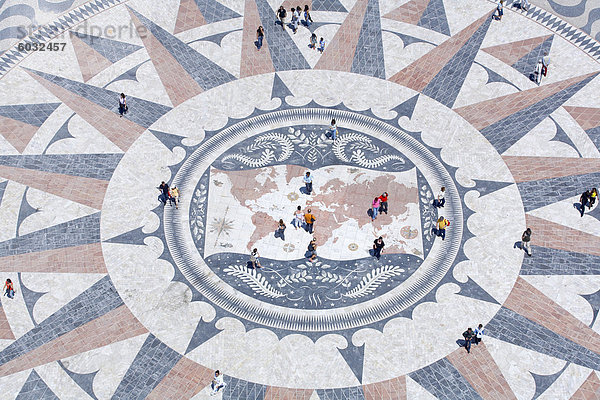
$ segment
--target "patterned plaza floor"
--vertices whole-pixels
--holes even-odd
[[[313,21],[309,26],[303,16],[294,34],[288,10],[298,4],[285,0],[288,17],[282,27],[275,13],[280,4],[272,0],[98,0],[47,4],[46,8],[61,15],[0,56],[0,280],[12,279],[16,296],[0,298],[0,394],[11,399],[412,399],[600,399],[600,207],[596,204],[580,215],[579,195],[600,183],[600,44],[557,16],[577,12],[553,2],[523,10],[510,1],[501,20],[492,17],[497,4],[482,0],[307,0]],[[461,333],[484,324],[483,341],[466,353]],[[158,186],[164,181],[180,190],[179,205],[162,204]],[[388,211],[372,219],[371,202],[385,191],[389,194]],[[297,208],[315,215],[314,231],[293,224]],[[213,398],[210,386],[215,369],[224,372],[226,386]],[[535,66],[546,54],[550,61],[547,77],[536,83]],[[531,258],[521,248],[521,234],[531,227]],[[372,256],[373,241],[381,235],[386,245],[380,259]],[[443,238],[436,234],[436,221],[442,216],[450,222]],[[311,34],[325,41],[324,52],[310,47]],[[432,205],[442,186],[446,188],[444,208]],[[126,93],[128,112],[119,116],[119,93]],[[259,50],[256,30],[262,24],[266,36]],[[249,254],[256,247],[261,268],[254,267]],[[312,193],[304,185],[305,172],[312,173]],[[313,262],[308,246],[313,237],[318,248]],[[331,136],[331,120],[336,119],[337,138]],[[287,228],[276,233],[280,219]]]

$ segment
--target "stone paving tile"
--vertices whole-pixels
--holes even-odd
[[[533,245],[555,249],[600,256],[600,237],[578,230],[571,228],[530,215],[526,214],[526,225],[531,228],[533,233],[531,243]],[[579,212],[574,209],[573,212]]]
[[[274,23],[277,19],[276,15],[267,0],[256,0],[256,3],[262,24],[265,31],[265,41],[268,45],[272,60],[273,65],[276,71],[284,71],[298,69],[310,69],[310,66],[288,33],[289,29],[283,30],[280,25]],[[289,14],[287,20],[291,20]]]
[[[584,107],[565,106],[563,107],[576,121],[582,128],[584,130],[589,130],[600,126],[600,108]]]
[[[142,36],[142,40],[166,91],[171,101],[175,107],[202,92],[203,90],[199,83],[193,77],[188,74],[186,70],[171,53],[153,34],[158,30],[157,25],[153,29],[145,24],[150,24],[146,19],[143,26],[138,18],[139,14],[136,14],[130,10],[131,18],[137,29],[140,30],[145,26],[153,33]],[[163,36],[168,35],[164,31]]]
[[[156,24],[134,10],[130,10],[150,32],[154,37],[197,83],[204,91],[237,79],[234,76],[209,59]],[[169,62],[169,66],[175,68],[180,69],[173,63]],[[202,13],[207,20],[210,20],[206,13],[202,12],[202,8],[200,7]],[[149,45],[146,45],[147,50]],[[166,62],[162,59],[161,62]]]
[[[445,12],[443,0],[430,0],[417,25],[443,34],[450,36],[450,32]]]
[[[108,181],[124,154],[112,154],[102,153],[100,154],[54,154],[32,155],[21,155],[17,156],[5,155],[0,156],[0,165],[57,173],[104,180]]]
[[[0,339],[13,340],[15,339],[14,333],[13,333],[9,323],[6,316],[4,309],[1,303],[0,304]]]
[[[509,65],[513,65],[549,38],[553,36],[550,35],[544,35],[546,36],[536,37],[494,46],[482,49],[482,50]]]
[[[465,43],[442,68],[439,72],[427,85],[423,90],[422,93],[436,100],[450,108],[452,107],[461,89],[471,67],[477,53],[491,23],[492,19],[488,17]]]
[[[297,389],[287,388],[268,386],[265,391],[264,400],[310,400],[311,397],[314,391],[313,389]]]
[[[86,82],[105,69],[111,66],[112,62],[110,61],[93,48],[89,46],[75,35],[71,34],[70,36],[72,45],[81,71],[84,83]]]
[[[443,358],[419,370],[413,372],[409,374],[410,378],[417,382],[440,400],[475,399],[483,399],[473,388],[454,366],[445,358]]]
[[[593,370],[585,381],[573,395],[569,400],[600,400],[600,380],[597,375]]]
[[[108,186],[108,181],[69,175],[19,168],[0,165],[0,176],[33,188],[44,191],[69,200],[97,209],[101,209],[105,193]]]
[[[507,308],[502,307],[490,322],[486,326],[486,334],[491,337],[529,349],[544,354],[597,370],[600,366],[600,356],[584,347],[575,343],[568,339],[555,333],[543,326],[538,324]]]
[[[552,35],[543,42],[517,61],[511,66],[520,72],[527,77],[531,77],[532,76],[538,61],[541,60],[544,55],[550,53],[550,49],[552,45],[554,35]]]
[[[206,20],[198,8],[197,3],[193,0],[181,0],[179,6],[176,23],[175,22],[174,34],[177,34],[181,32],[201,26],[206,24]]]
[[[83,245],[100,242],[100,232],[99,228],[100,220],[100,212],[37,231],[2,242],[0,242],[0,254],[4,256],[15,255],[61,248]]]
[[[365,400],[407,400],[406,378],[403,374],[402,376],[392,379],[362,386]]]
[[[600,255],[594,255],[537,246],[532,246],[532,251],[533,257],[524,257],[520,273],[522,275],[600,275]]]
[[[59,399],[54,393],[34,370],[32,370],[21,390],[15,399],[16,400],[42,400]]]
[[[366,9],[351,68],[351,72],[374,77],[385,79],[385,65],[383,47],[379,5],[378,0],[369,0]]]
[[[600,172],[594,172],[581,175],[565,176],[525,182],[518,182],[517,186],[521,194],[522,201],[526,212],[575,196],[581,195],[584,191],[597,186],[600,179]],[[579,211],[574,208],[574,213]]]
[[[31,125],[15,120],[0,116],[0,133],[18,152],[23,152],[39,128],[35,125]]]
[[[240,78],[267,73],[275,71],[269,49],[268,41],[263,39],[262,47],[259,51],[255,43],[257,39],[256,35],[258,26],[262,25],[255,0],[245,0],[242,45],[240,72]]]
[[[428,85],[448,63],[463,47],[481,26],[489,19],[489,15],[484,15],[461,31],[413,62],[405,68],[394,75],[389,80],[398,84],[403,85],[420,92],[428,86]]]
[[[355,59],[356,51],[365,17],[365,14],[370,1],[368,0],[358,0],[355,4],[338,30],[335,35],[326,46],[325,50],[314,68],[319,69],[343,71],[351,71]]]
[[[10,105],[0,106],[0,116],[15,120],[32,126],[40,127],[46,120],[58,107],[61,103],[44,103],[42,104],[28,104]]]
[[[143,47],[140,46],[123,42],[77,32],[71,31],[71,35],[76,37],[107,59],[111,62],[114,63],[128,56]]]
[[[224,380],[227,384],[222,391],[223,392],[222,399],[227,400],[247,399],[250,400],[264,400],[267,386],[250,382],[225,375]]]
[[[596,147],[596,148],[600,148],[600,125],[599,127],[593,128],[586,131],[586,132]]]
[[[384,17],[402,22],[404,22],[415,25],[418,23],[430,0],[411,0],[407,2],[387,13]]]
[[[471,385],[484,400],[499,400],[516,399],[516,397],[495,361],[487,349],[483,341],[476,346],[472,346],[470,355],[462,348],[457,349],[446,357],[450,362]]]
[[[595,352],[600,354],[600,335],[594,331],[567,311],[522,278],[519,277],[503,306],[514,311],[528,319],[562,336],[566,337],[570,340]]]
[[[316,11],[322,11],[343,12],[347,12],[347,10],[342,3],[338,0],[313,0],[311,10]],[[301,3],[304,4],[306,3]]]
[[[144,399],[165,377],[183,356],[170,348],[153,335],[150,334],[136,356],[115,392],[112,398],[116,400],[121,399],[127,400],[138,399]]]
[[[361,387],[350,387],[348,388],[326,389],[317,389],[316,391],[318,396],[320,400],[364,400],[365,398]]]
[[[524,182],[541,180],[559,177],[564,177],[574,175],[581,175],[589,173],[600,172],[600,159],[590,158],[547,157],[511,156],[503,156],[503,160],[509,168],[514,178],[517,183]]]
[[[9,272],[27,272],[50,273],[108,273],[104,261],[101,244],[99,243],[92,243],[84,245],[32,252],[4,257],[0,257],[0,261],[2,263],[2,271]]]
[[[197,6],[207,22],[210,24],[220,21],[233,18],[240,17],[240,15],[234,11],[226,7],[222,4],[215,0],[195,0]]]
[[[184,357],[182,357],[145,399],[152,400],[165,400],[170,399],[175,400],[192,398],[194,396],[211,383],[214,375],[214,371],[207,368]]]

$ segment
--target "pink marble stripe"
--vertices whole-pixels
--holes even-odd
[[[0,303],[0,339],[14,340],[15,338],[14,333],[13,333],[5,313],[4,309]]]
[[[532,38],[509,43],[494,46],[483,49],[482,50],[509,65],[513,65],[520,59],[533,50],[552,35],[547,35],[545,36]]]
[[[514,156],[502,156],[503,160],[509,168],[514,178],[517,183],[558,177],[562,177],[596,172],[600,172],[600,159],[586,158],[546,157]]]
[[[174,32],[175,35],[181,32],[201,26],[206,24],[206,20],[198,8],[194,0],[181,0],[179,6]]]
[[[600,382],[595,371],[592,371],[588,377],[585,381],[580,387],[573,395],[569,400],[600,400]]]
[[[29,272],[52,273],[108,273],[104,262],[102,250],[100,242],[85,245],[55,249],[9,256],[0,258],[0,262],[3,265],[2,270],[8,272]]]
[[[582,107],[566,106],[562,106],[576,121],[584,130],[592,129],[600,126],[600,108]]]
[[[559,224],[552,222],[527,214],[526,215],[526,225],[531,228],[533,233],[531,243],[533,245],[556,249],[589,254],[600,256],[600,237]]]
[[[195,362],[190,360],[184,356],[180,360],[153,390],[146,398],[146,400],[171,400],[190,399],[198,393],[204,388],[209,385],[212,380],[214,371],[207,368]]]
[[[28,124],[2,116],[0,116],[0,133],[18,152],[23,152],[39,128],[36,126]]]
[[[430,0],[411,0],[405,3],[386,14],[384,17],[387,18],[415,25],[418,23],[423,13],[429,4]]]
[[[404,375],[392,379],[367,385],[363,385],[363,392],[366,400],[407,400],[406,378]]]
[[[112,62],[110,61],[71,32],[70,37],[80,68],[84,82],[86,82],[95,76],[100,72],[112,65]]]
[[[262,46],[259,51],[255,45],[257,38],[257,29],[262,24],[256,4],[254,0],[245,0],[241,59],[240,63],[240,78],[250,76],[273,72],[275,71],[272,61],[266,37],[264,38]]]

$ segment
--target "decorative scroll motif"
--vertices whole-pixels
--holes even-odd
[[[256,293],[267,297],[274,298],[282,297],[285,295],[273,288],[269,282],[259,273],[254,269],[250,269],[245,266],[239,265],[233,265],[223,269],[227,274],[236,276],[245,283]]]
[[[421,208],[423,228],[423,232],[424,236],[427,241],[431,241],[433,239],[432,228],[433,228],[437,218],[437,213],[436,209],[432,206],[433,200],[433,193],[427,185],[422,185],[419,191],[419,195],[422,207]]]
[[[383,283],[391,277],[401,275],[405,270],[397,266],[391,265],[385,265],[385,266],[374,269],[365,276],[363,278],[359,284],[347,293],[343,294],[344,297],[356,298],[365,296],[372,293]]]
[[[235,160],[245,165],[255,168],[263,167],[275,162],[281,163],[285,161],[291,156],[294,146],[289,138],[281,133],[271,132],[257,137],[252,144],[242,149],[239,153],[227,155],[222,158],[223,165],[232,167],[235,165],[231,160]]]
[[[405,162],[404,158],[396,155],[388,154],[388,149],[383,149],[373,144],[371,139],[364,135],[356,133],[347,133],[339,136],[333,144],[333,152],[339,160],[348,163],[353,163],[365,168],[375,168],[380,167],[390,161],[394,161],[393,166],[403,165]],[[365,156],[368,152],[370,157]]]

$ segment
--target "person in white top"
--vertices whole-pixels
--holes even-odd
[[[444,207],[445,201],[445,187],[441,187],[441,189],[437,196],[437,198],[435,202],[435,206],[438,207]]]
[[[297,32],[299,23],[300,15],[298,11],[294,8],[292,8],[292,22],[293,32],[294,34]]]
[[[223,376],[218,369],[217,371],[216,369],[214,378],[211,384],[211,387],[213,391],[210,396],[212,396],[216,395],[226,384],[224,382]]]
[[[543,67],[543,63],[541,59],[540,59],[537,64],[535,70],[536,83],[539,85],[541,84]]]
[[[328,132],[329,132],[330,135],[332,140],[335,141],[337,136],[338,130],[337,126],[336,121],[335,119],[332,119],[330,127]]]
[[[304,213],[302,210],[301,206],[298,206],[297,209],[294,214],[294,218],[293,225],[294,225],[296,230],[300,227],[302,227],[304,220]]]

